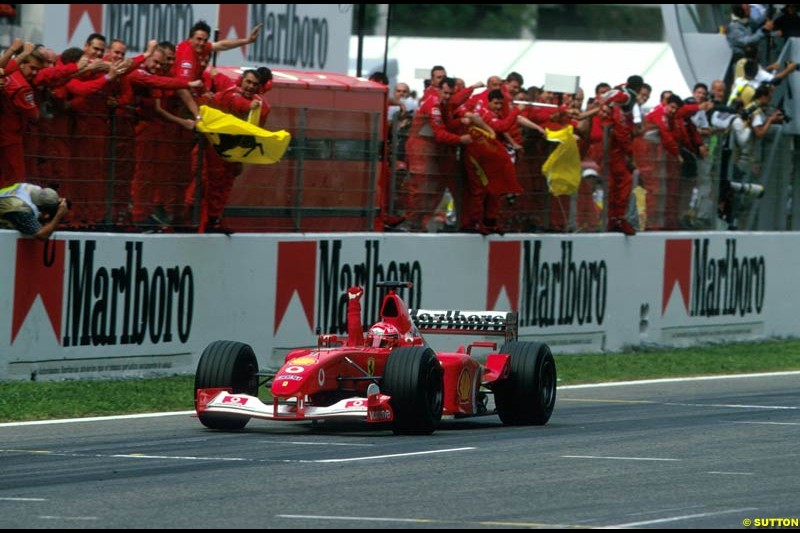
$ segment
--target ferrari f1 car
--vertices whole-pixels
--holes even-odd
[[[348,292],[348,335],[321,334],[315,348],[296,349],[287,354],[283,365],[276,374],[259,372],[257,359],[250,345],[233,341],[214,341],[206,348],[200,358],[195,377],[195,408],[200,422],[208,428],[227,430],[243,428],[251,418],[291,421],[354,418],[389,427],[397,434],[430,434],[437,428],[443,416],[456,418],[496,415],[507,425],[545,425],[551,416],[556,401],[556,366],[547,344],[517,341],[517,313],[491,311],[419,310],[409,311],[396,289],[411,284],[390,281],[377,284],[387,289],[380,310],[380,320],[363,333],[360,300],[363,290],[354,286]],[[498,352],[496,342],[478,340],[449,352],[435,352],[422,337],[422,333],[462,334],[503,337],[504,343]],[[482,364],[472,354],[474,347],[491,350]],[[269,389],[272,399],[259,399],[259,387]],[[494,395],[494,406],[490,408],[489,395]]]

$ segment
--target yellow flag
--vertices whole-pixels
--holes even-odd
[[[558,147],[553,151],[542,166],[542,172],[547,178],[550,191],[554,196],[569,195],[575,194],[578,190],[581,178],[581,167],[580,156],[575,138],[573,134],[573,127],[570,125],[560,130],[552,131],[546,128],[547,140],[559,143]]]
[[[646,189],[639,185],[637,185],[632,191],[634,195],[638,214],[639,224],[639,231],[645,231],[647,220],[646,199],[647,193]]]
[[[248,122],[231,115],[204,105],[199,107],[202,121],[197,124],[198,131],[204,133],[221,157],[230,162],[239,162],[253,164],[272,164],[278,162],[283,156],[291,140],[291,134],[284,130],[273,132],[265,130]]]

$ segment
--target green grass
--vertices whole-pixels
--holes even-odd
[[[98,416],[126,413],[143,413],[193,409],[194,376],[177,376],[155,379],[97,380],[85,380],[26,382],[0,382],[0,422]]]
[[[559,355],[555,356],[560,385],[650,379],[657,378],[769,372],[791,370],[800,370],[800,340],[768,341],[756,343],[741,343],[666,350],[662,349],[639,349],[613,354]]]
[[[640,349],[611,354],[572,354],[555,356],[560,385],[633,380],[656,378],[796,370],[800,370],[800,340],[718,345],[680,349]],[[99,380],[27,382],[0,382],[0,422],[85,417],[129,413],[139,413],[193,410],[193,376],[178,376],[157,379]]]

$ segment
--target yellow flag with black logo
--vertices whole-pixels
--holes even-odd
[[[575,194],[578,190],[581,179],[581,164],[578,146],[573,134],[573,128],[571,125],[559,130],[553,131],[546,128],[547,140],[559,143],[542,166],[542,171],[547,179],[549,188],[552,195],[557,196]]]
[[[204,134],[220,156],[227,161],[254,164],[272,164],[278,162],[283,156],[291,140],[291,134],[284,130],[273,132],[266,130],[232,115],[204,105],[199,107],[202,120],[196,124],[197,129]]]

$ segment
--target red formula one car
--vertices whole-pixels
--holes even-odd
[[[497,414],[505,425],[544,425],[551,416],[556,401],[556,366],[547,344],[517,341],[517,313],[495,312],[409,310],[395,289],[411,286],[405,282],[388,281],[377,285],[389,289],[382,302],[379,321],[363,335],[360,300],[363,290],[355,287],[348,291],[348,335],[344,337],[330,334],[319,335],[317,347],[296,349],[287,354],[283,365],[276,374],[259,373],[256,356],[249,345],[233,341],[214,341],[203,351],[195,376],[195,408],[201,424],[213,429],[241,429],[253,418],[289,421],[352,418],[385,425],[398,434],[431,434],[444,416],[459,418]],[[422,337],[421,332],[505,337],[499,352],[495,342],[475,341],[452,352],[435,352]],[[471,355],[473,348],[491,349],[482,364]],[[258,395],[260,385],[269,387],[272,399],[262,401]],[[489,409],[488,394],[494,394],[494,408]]]

